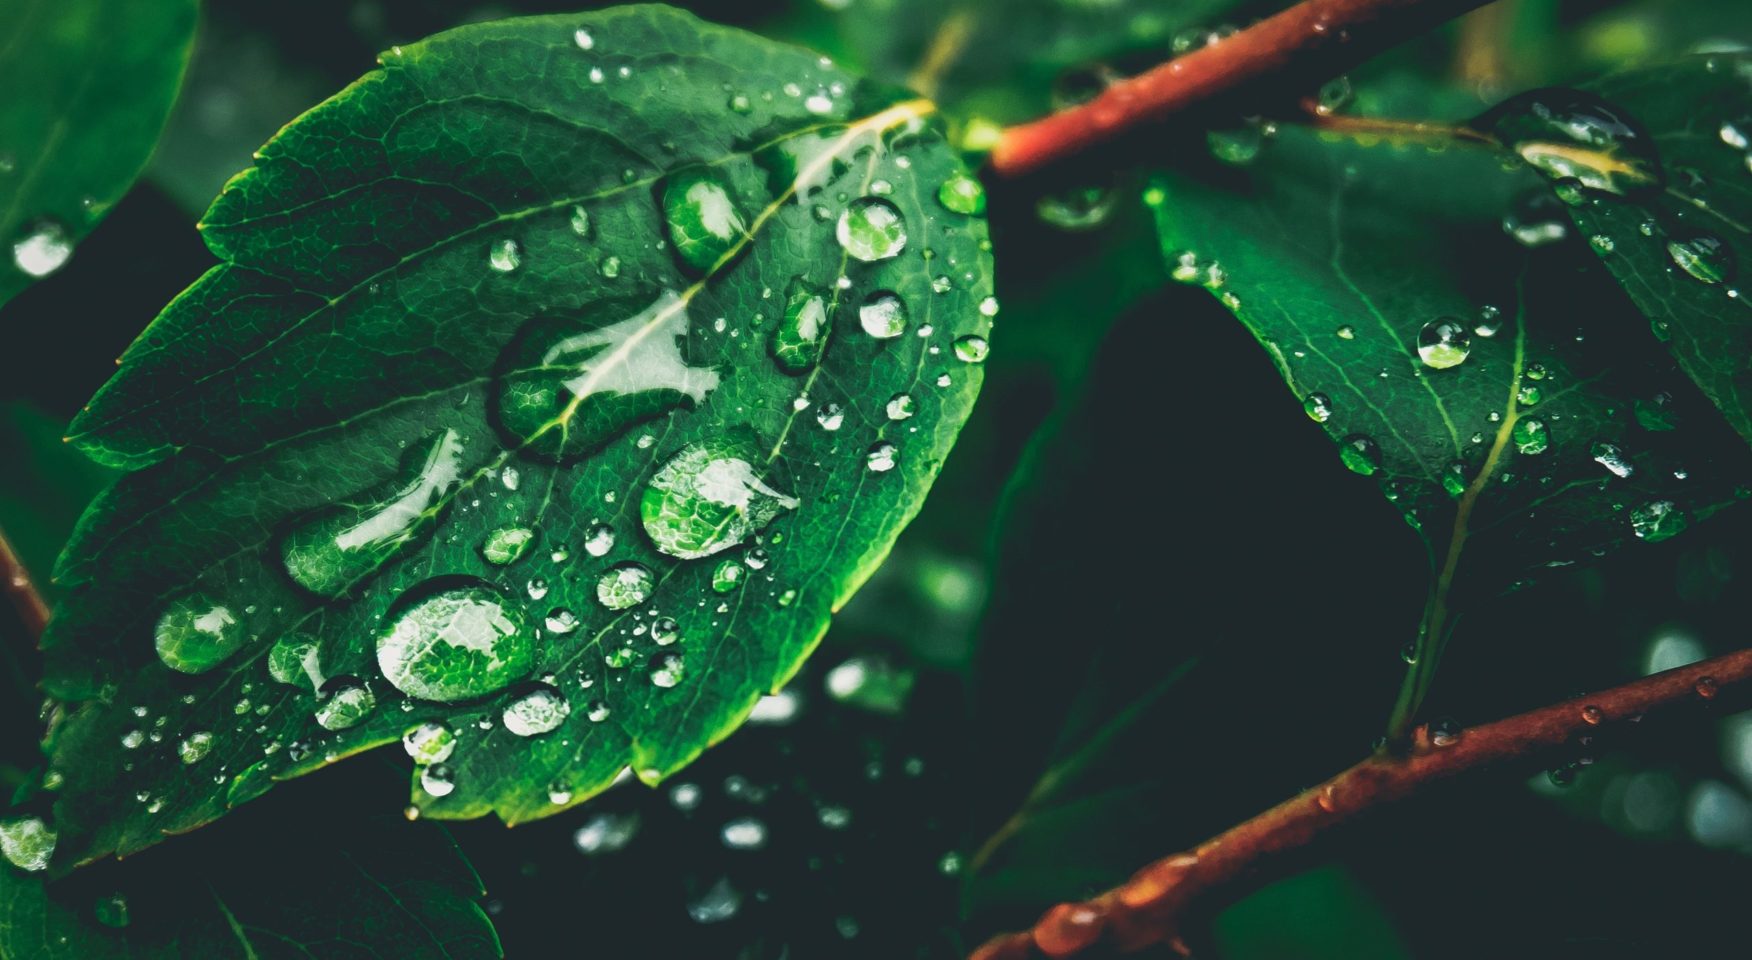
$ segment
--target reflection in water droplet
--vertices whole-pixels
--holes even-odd
[[[1425,324],[1420,330],[1417,349],[1420,359],[1425,365],[1434,369],[1447,369],[1459,365],[1470,355],[1471,333],[1457,318],[1443,317]]]
[[[1613,443],[1601,441],[1591,445],[1590,456],[1618,478],[1629,478],[1634,472],[1634,467],[1629,461],[1621,447]]]
[[[417,600],[396,614],[391,626],[377,640],[377,661],[383,676],[397,689],[410,696],[442,702],[467,699],[498,691],[529,672],[534,664],[533,643],[520,609],[510,605],[492,588],[485,584],[443,590]]]
[[[916,404],[910,394],[902,392],[894,395],[887,403],[885,409],[888,419],[895,421],[910,419],[916,411]]]
[[[680,637],[679,624],[672,618],[664,617],[653,622],[650,632],[652,638],[659,646],[666,646],[675,643]]]
[[[1325,394],[1316,392],[1308,395],[1304,400],[1303,407],[1306,414],[1315,422],[1324,423],[1329,419],[1332,413],[1332,406],[1330,398]]]
[[[866,467],[873,472],[886,472],[892,470],[896,464],[898,455],[898,449],[894,444],[887,441],[880,441],[870,447],[866,456]]]
[[[900,336],[905,331],[908,320],[908,311],[905,304],[897,294],[886,291],[879,291],[869,295],[859,308],[860,325],[870,336],[880,339],[888,339]]]
[[[611,568],[602,574],[596,585],[596,596],[602,605],[611,610],[622,610],[641,603],[649,597],[654,585],[654,576],[648,568],[635,562],[626,562]]]
[[[1673,262],[1690,276],[1705,283],[1718,284],[1732,280],[1737,269],[1733,249],[1717,236],[1705,233],[1697,233],[1682,237],[1675,237],[1665,245]]]
[[[898,208],[888,201],[877,197],[866,196],[853,201],[840,216],[836,229],[836,239],[851,257],[864,261],[875,261],[894,257],[902,251],[907,241],[906,224]]]
[[[985,191],[979,181],[964,174],[956,173],[943,181],[938,190],[938,201],[949,211],[966,215],[978,215],[984,212],[986,204]]]
[[[743,565],[734,560],[724,560],[716,569],[713,576],[712,585],[714,591],[721,594],[731,592],[740,587],[746,576],[746,570]]]
[[[844,422],[844,409],[840,404],[830,402],[821,406],[817,411],[816,419],[819,426],[828,431],[837,431]]]
[[[281,636],[270,650],[268,658],[268,668],[270,675],[278,682],[291,685],[307,685],[313,691],[320,689],[325,679],[321,670],[319,659],[319,646],[316,638],[304,633],[292,633]]]
[[[549,632],[562,635],[571,633],[576,630],[580,622],[576,615],[568,608],[555,608],[549,612],[545,619],[544,624]]]
[[[194,593],[172,601],[160,618],[154,630],[155,648],[160,659],[166,666],[183,673],[198,674],[214,668],[238,651],[246,640],[246,632],[231,609],[215,602],[203,594]]]
[[[632,427],[686,403],[700,403],[719,383],[719,375],[711,368],[690,366],[684,345],[690,328],[684,301],[672,291],[664,291],[653,300],[617,299],[594,302],[572,317],[535,319],[525,326],[501,355],[497,368],[494,413],[507,441],[527,452],[554,459],[565,459],[588,453]]]
[[[614,547],[615,537],[613,530],[606,524],[596,524],[590,530],[583,545],[587,554],[593,557],[600,557],[605,555]]]
[[[510,702],[503,710],[502,719],[507,730],[516,735],[526,737],[550,732],[559,726],[570,713],[570,705],[557,690],[544,685],[535,688]]]
[[[13,257],[16,267],[31,277],[43,277],[54,272],[64,265],[73,252],[73,239],[63,226],[51,221],[40,221],[28,233],[13,244]]]
[[[426,765],[440,763],[450,758],[456,748],[456,735],[447,725],[436,721],[428,721],[406,731],[402,738],[404,750],[417,764]]]
[[[1353,472],[1366,476],[1374,475],[1381,467],[1381,453],[1379,447],[1372,438],[1361,434],[1354,434],[1344,438],[1340,443],[1340,454],[1342,463]]]
[[[685,674],[685,663],[681,654],[673,652],[663,652],[654,657],[651,662],[650,679],[653,684],[662,688],[671,688],[680,683]]]
[[[19,869],[29,872],[39,872],[48,869],[58,839],[57,834],[42,818],[33,816],[0,818],[0,856]]]
[[[406,548],[428,534],[464,475],[462,438],[454,429],[448,429],[413,447],[403,456],[398,478],[302,520],[281,539],[281,558],[290,577],[301,586],[318,596],[337,597],[361,582]]]
[[[828,292],[809,283],[803,277],[795,277],[791,282],[783,318],[774,330],[771,347],[774,358],[782,369],[794,373],[806,371],[818,362],[829,328],[828,306],[830,301]]]
[[[705,557],[733,546],[764,527],[782,512],[796,508],[800,501],[765,484],[753,464],[761,459],[750,439],[730,433],[689,444],[668,460],[652,477],[641,496],[640,517],[645,531],[659,551],[685,559]]]
[[[697,275],[706,273],[747,239],[747,220],[740,208],[730,182],[714,168],[697,167],[680,171],[666,178],[661,189],[661,204],[673,249],[682,262]]]
[[[213,733],[206,731],[197,731],[182,739],[177,746],[178,755],[182,763],[186,765],[191,765],[199,762],[209,754],[214,741]]]
[[[967,335],[959,338],[955,341],[953,346],[954,352],[958,359],[970,363],[983,363],[989,354],[989,343],[985,338],[977,335]]]
[[[535,531],[529,527],[514,526],[500,528],[490,532],[481,547],[481,554],[486,561],[495,565],[507,565],[522,557],[533,543],[535,538]]]
[[[1550,435],[1544,422],[1536,418],[1525,418],[1517,421],[1511,432],[1511,438],[1519,452],[1523,454],[1534,455],[1544,453],[1550,446]]]
[[[337,681],[337,686],[318,707],[315,717],[319,725],[328,730],[334,731],[353,727],[369,715],[376,705],[375,697],[368,687],[355,681]]]
[[[1585,188],[1620,194],[1662,184],[1663,177],[1653,141],[1627,113],[1590,93],[1570,89],[1548,88],[1523,94],[1503,102],[1479,119],[1479,125],[1516,151],[1526,162],[1553,180],[1572,181]]]
[[[588,238],[591,230],[591,219],[588,211],[584,206],[574,206],[569,222],[574,234],[582,238]]]

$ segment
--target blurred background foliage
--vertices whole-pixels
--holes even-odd
[[[925,509],[786,695],[767,701],[758,721],[656,792],[627,784],[566,815],[508,832],[494,821],[452,827],[489,891],[485,903],[512,958],[585,948],[595,957],[949,957],[1061,900],[1112,885],[1151,858],[1189,845],[1361,757],[1382,728],[1425,595],[1419,546],[1368,482],[1345,471],[1245,331],[1205,291],[1168,284],[1131,173],[995,189],[990,203],[1002,308],[983,401]],[[1561,788],[1539,770],[1507,770],[1469,779],[1387,813],[1290,877],[1225,910],[1202,937],[1229,960],[1740,955],[1745,947],[1732,919],[1752,878],[1752,718],[1697,711],[1625,740],[1593,744]],[[148,173],[59,272],[20,295],[1,315],[14,345],[0,354],[0,522],[33,570],[46,571],[86,499],[109,478],[59,444],[59,430],[149,318],[211,262],[193,226],[208,201],[276,128],[371,67],[377,51],[463,22],[575,8],[547,0],[312,0],[298,5],[209,0],[186,86]],[[889,80],[934,86],[965,139],[1087,94],[1104,76],[1146,67],[1277,7],[1229,0],[705,0],[687,5],[703,16],[802,43]],[[1752,517],[1736,511],[1668,543],[1646,546],[1500,599],[1461,622],[1426,713],[1474,723],[1745,645]],[[1509,92],[1752,38],[1752,7],[1734,0],[1504,0],[1368,66],[1350,79],[1360,110],[1391,103],[1394,84],[1414,75],[1481,106]],[[400,803],[404,772],[370,761],[347,764],[227,819],[233,833],[311,827],[309,791],[346,797],[360,823]],[[6,618],[0,778],[11,789],[36,765],[32,651]],[[105,871],[175,871],[180,841]]]

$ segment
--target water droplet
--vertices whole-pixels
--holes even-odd
[[[1653,142],[1641,126],[1623,111],[1596,96],[1576,90],[1549,88],[1526,93],[1503,102],[1480,118],[1479,125],[1516,151],[1525,161],[1552,180],[1573,182],[1585,188],[1619,194],[1662,184],[1663,178]]]
[[[1705,233],[1696,233],[1688,236],[1669,239],[1666,248],[1673,262],[1693,278],[1706,283],[1717,284],[1732,280],[1736,272],[1736,264],[1733,250],[1719,237]]]
[[[977,335],[966,335],[957,339],[953,346],[954,352],[958,359],[970,363],[983,363],[989,354],[989,343],[985,338]]]
[[[1591,447],[1590,454],[1593,459],[1619,478],[1629,478],[1634,472],[1634,467],[1629,461],[1621,447],[1611,442],[1595,442]]]
[[[645,531],[659,551],[687,560],[712,555],[737,544],[766,526],[783,511],[797,508],[800,501],[765,484],[753,464],[761,460],[751,440],[734,432],[689,444],[667,461],[650,480],[641,496],[640,515]]]
[[[850,256],[866,262],[882,260],[896,256],[903,250],[907,240],[906,226],[901,212],[889,201],[876,197],[865,196],[853,201],[840,216],[836,229],[837,240]]]
[[[526,593],[531,600],[539,600],[544,598],[549,591],[549,583],[543,578],[537,577],[528,581],[526,585]]]
[[[331,731],[347,729],[359,723],[375,708],[376,700],[368,687],[356,681],[337,680],[334,688],[319,706],[314,716],[320,726]]]
[[[397,689],[412,697],[440,701],[468,699],[494,692],[527,674],[534,666],[534,647],[520,608],[510,605],[489,585],[482,582],[477,585],[460,586],[424,595],[396,612],[391,626],[377,639],[377,660],[383,676]]]
[[[806,371],[816,364],[830,328],[828,311],[830,299],[827,291],[798,277],[792,279],[782,321],[775,327],[771,347],[774,358],[782,369],[794,373]]]
[[[1534,248],[1561,241],[1569,235],[1570,221],[1562,203],[1547,189],[1540,188],[1528,191],[1516,198],[1510,213],[1503,217],[1502,229],[1524,247]]]
[[[659,646],[665,646],[675,643],[680,637],[680,629],[678,623],[672,618],[664,617],[658,619],[651,625],[650,632],[652,638]]]
[[[1431,745],[1439,748],[1450,746],[1455,743],[1461,738],[1463,730],[1459,723],[1452,719],[1444,717],[1431,722],[1428,727],[1428,735]]]
[[[680,683],[685,674],[685,663],[681,654],[673,652],[663,652],[654,657],[651,662],[650,679],[653,684],[662,688],[671,688]]]
[[[39,872],[48,869],[58,838],[56,832],[39,816],[0,818],[0,855],[17,868],[29,872]]]
[[[402,743],[407,754],[419,765],[432,765],[448,760],[456,749],[456,735],[447,725],[436,721],[426,721],[406,731],[402,738]]]
[[[697,275],[706,273],[747,241],[747,222],[730,181],[714,168],[696,167],[680,171],[667,177],[662,187],[661,203],[673,249],[684,265]]]
[[[268,661],[269,674],[278,682],[291,685],[307,685],[313,691],[319,689],[324,681],[319,660],[319,645],[315,638],[306,633],[290,633],[279,638],[269,652]]]
[[[611,710],[606,701],[596,699],[586,703],[586,716],[592,723],[599,723],[605,721],[611,714]]]
[[[701,894],[687,903],[687,910],[691,919],[700,924],[714,924],[732,919],[737,913],[741,904],[741,894],[730,883],[729,878],[722,878]]]
[[[593,49],[595,44],[591,34],[586,28],[578,28],[574,34],[574,42],[580,50],[588,51]]]
[[[614,531],[606,524],[597,524],[590,529],[583,545],[587,554],[593,557],[600,557],[606,555],[613,547],[616,541]]]
[[[1332,400],[1325,394],[1316,392],[1308,395],[1304,400],[1303,407],[1306,414],[1317,423],[1324,423],[1332,416]]]
[[[1354,326],[1346,324],[1339,327],[1335,330],[1335,334],[1341,339],[1347,340],[1351,340],[1355,338],[1356,334]]]
[[[573,834],[574,845],[579,852],[591,856],[619,851],[624,848],[636,837],[639,826],[639,816],[635,813],[603,813],[592,817]]]
[[[1064,230],[1075,231],[1091,230],[1100,227],[1109,219],[1116,205],[1118,191],[1104,185],[1072,189],[1043,196],[1036,203],[1036,213],[1040,219],[1050,225]]]
[[[979,181],[962,173],[955,173],[940,185],[938,193],[939,202],[947,209],[953,212],[966,215],[978,215],[984,212],[986,204],[985,191]]]
[[[1658,542],[1671,538],[1689,527],[1689,518],[1670,500],[1660,500],[1646,503],[1631,511],[1630,518],[1633,532],[1636,537],[1648,542]]]
[[[514,240],[507,238],[493,242],[489,250],[489,264],[495,270],[501,272],[510,272],[516,269],[521,263],[521,255],[519,246]]]
[[[765,846],[767,833],[765,823],[753,817],[738,817],[725,823],[720,832],[723,845],[732,850],[756,850]]]
[[[1752,148],[1752,117],[1742,118],[1741,120],[1724,121],[1719,129],[1719,137],[1723,143],[1737,150],[1745,151]]]
[[[869,295],[859,308],[860,325],[870,336],[880,339],[888,339],[900,336],[905,331],[909,315],[905,303],[897,294],[887,291],[879,291]]]
[[[61,268],[73,253],[73,239],[64,227],[51,221],[40,221],[29,232],[12,245],[14,264],[22,271],[32,277],[44,277]]]
[[[887,441],[879,441],[870,447],[866,456],[866,467],[873,472],[886,472],[892,470],[896,465],[898,454],[898,449],[894,444]]]
[[[533,543],[535,538],[535,531],[529,527],[514,526],[500,528],[490,532],[481,547],[482,556],[486,561],[495,565],[507,565],[521,558]]]
[[[1372,438],[1361,434],[1353,434],[1340,441],[1340,457],[1344,465],[1353,472],[1366,476],[1374,475],[1381,467],[1381,453],[1379,447]]]
[[[1210,130],[1207,134],[1207,144],[1213,156],[1223,163],[1234,165],[1246,165],[1252,163],[1261,153],[1267,141],[1275,132],[1275,125],[1265,122],[1256,117],[1246,119],[1238,126]]]
[[[725,560],[715,569],[711,586],[715,592],[722,594],[731,592],[740,587],[746,577],[746,570],[742,564],[734,560]]]
[[[558,727],[570,713],[570,705],[558,691],[549,686],[538,686],[510,702],[503,710],[502,719],[505,729],[518,736],[526,737],[547,733]]]
[[[1511,438],[1520,454],[1535,455],[1543,453],[1549,448],[1551,440],[1547,427],[1542,420],[1535,418],[1525,418],[1517,421],[1511,431]]]
[[[448,764],[437,763],[420,770],[420,783],[423,791],[434,798],[444,797],[455,790],[455,772]]]
[[[893,421],[902,421],[910,418],[916,413],[916,404],[910,394],[902,392],[894,395],[886,404],[885,411],[888,418]]]
[[[1352,84],[1347,76],[1339,76],[1321,86],[1316,96],[1316,112],[1324,116],[1334,114],[1350,103],[1354,96]]]
[[[844,422],[844,409],[840,404],[829,402],[818,409],[816,417],[819,426],[828,431],[837,431]]]
[[[203,594],[194,593],[173,601],[159,619],[154,631],[155,648],[160,659],[166,666],[183,673],[198,674],[214,668],[238,651],[246,641],[246,632],[231,609],[212,600]]]
[[[1705,676],[1698,679],[1694,685],[1694,691],[1699,698],[1706,700],[1712,700],[1719,691],[1718,683],[1713,677]]]
[[[1471,342],[1471,332],[1457,318],[1443,317],[1425,324],[1421,329],[1418,338],[1418,355],[1425,365],[1434,369],[1448,369],[1458,365],[1469,357]]]
[[[549,632],[561,635],[568,634],[576,630],[580,622],[578,618],[571,610],[562,607],[551,610],[544,619],[544,624]]]
[[[718,385],[720,376],[710,368],[689,366],[682,348],[690,329],[684,301],[672,291],[664,291],[653,300],[613,299],[592,303],[573,316],[537,318],[526,325],[498,359],[494,413],[509,443],[523,451],[562,461],[591,452],[636,424],[659,416],[685,403],[700,403]]]
[[[615,566],[604,572],[597,581],[596,594],[598,601],[606,608],[612,610],[623,610],[643,602],[649,597],[654,585],[654,576],[648,568],[635,562],[627,562]]]
[[[1598,706],[1588,705],[1582,708],[1580,712],[1581,719],[1590,725],[1597,725],[1603,722],[1605,716],[1602,710]]]
[[[197,763],[207,756],[214,742],[214,737],[212,733],[207,731],[196,731],[179,741],[177,747],[178,756],[183,764],[190,765]]]
[[[291,579],[314,594],[330,598],[344,594],[430,532],[464,474],[462,439],[454,429],[447,429],[412,447],[403,456],[397,479],[354,496],[298,522],[281,538],[281,558]]]
[[[591,230],[591,216],[585,207],[579,205],[574,207],[569,221],[571,228],[576,235],[582,238],[588,238]]]

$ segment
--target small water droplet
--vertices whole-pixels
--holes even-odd
[[[535,540],[535,531],[529,527],[513,526],[499,528],[488,534],[480,549],[484,559],[491,564],[503,566],[514,562],[525,554]]]
[[[355,680],[337,679],[316,711],[315,718],[324,729],[335,731],[346,729],[356,725],[368,716],[376,705],[375,697],[367,686]]]
[[[570,705],[558,691],[542,684],[511,701],[503,710],[502,721],[506,729],[517,736],[526,737],[547,733],[558,727],[570,713]]]
[[[817,411],[816,420],[821,428],[828,431],[837,431],[843,423],[845,415],[843,407],[839,404],[830,402],[821,406]]]
[[[207,756],[214,742],[214,737],[212,733],[207,731],[197,731],[186,736],[178,743],[177,748],[178,755],[182,763],[189,765],[197,763]]]
[[[866,196],[853,201],[840,216],[836,229],[836,239],[850,256],[868,262],[891,258],[899,254],[907,242],[906,224],[900,210],[887,200]]]
[[[611,527],[606,524],[596,524],[589,531],[583,544],[584,549],[590,557],[601,557],[607,554],[613,547],[616,541],[615,535]]]
[[[1317,423],[1324,423],[1332,416],[1332,400],[1325,394],[1316,392],[1308,395],[1304,400],[1303,407],[1306,414]]]
[[[695,167],[682,170],[667,177],[662,188],[661,204],[673,249],[684,265],[697,275],[704,274],[745,243],[748,237],[747,220],[733,186],[727,178],[712,167]]]
[[[60,224],[50,221],[40,221],[31,228],[28,233],[13,244],[13,257],[15,265],[28,276],[41,278],[55,272],[65,264],[72,254],[74,246],[71,235]]]
[[[741,586],[746,576],[746,569],[742,564],[734,560],[725,560],[716,569],[713,576],[712,585],[714,591],[721,594],[732,592]]]
[[[1340,457],[1344,465],[1353,472],[1369,477],[1379,471],[1381,463],[1381,453],[1379,447],[1372,438],[1361,434],[1353,434],[1340,441]]]
[[[680,683],[685,674],[685,663],[681,654],[673,652],[663,652],[654,657],[651,662],[650,678],[652,683],[661,688],[671,688]]]
[[[626,562],[612,567],[600,576],[596,585],[596,597],[605,608],[612,610],[623,610],[643,602],[649,597],[654,585],[654,577],[649,568],[635,562]]]
[[[420,771],[420,783],[423,791],[434,798],[441,798],[453,792],[455,788],[455,772],[448,764],[438,763],[426,767]]]
[[[1629,478],[1634,472],[1634,467],[1629,461],[1621,447],[1613,443],[1601,441],[1593,444],[1590,450],[1591,457],[1618,478]]]
[[[1671,500],[1658,500],[1646,503],[1632,510],[1630,516],[1633,533],[1637,538],[1649,542],[1659,542],[1675,536],[1689,526],[1689,518]]]
[[[1544,422],[1536,418],[1524,418],[1517,421],[1511,431],[1511,438],[1520,453],[1530,455],[1543,454],[1549,447],[1551,441],[1549,432]]]
[[[39,816],[0,818],[0,855],[14,866],[28,872],[40,872],[48,869],[58,838],[57,833]]]

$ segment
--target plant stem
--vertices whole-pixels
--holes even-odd
[[[1216,106],[1254,113],[1290,103],[1384,50],[1482,4],[1487,0],[1306,0],[1217,43],[1189,53],[1135,77],[1117,82],[1091,101],[1006,130],[990,156],[992,171],[1007,178],[1023,175],[1179,113]]]
[[[1103,943],[1124,953],[1162,942],[1185,955],[1189,950],[1182,936],[1194,906],[1208,909],[1262,884],[1335,828],[1365,818],[1372,810],[1415,794],[1431,784],[1495,764],[1557,750],[1608,725],[1636,721],[1655,708],[1712,699],[1719,693],[1752,680],[1752,648],[1653,675],[1621,686],[1468,729],[1439,745],[1430,739],[1428,727],[1418,729],[1410,753],[1379,752],[1317,786],[1186,851],[1146,866],[1126,883],[1087,902],[1054,906],[1028,931],[998,936],[974,952],[971,960],[1019,960],[1030,957],[1068,958]]]
[[[36,587],[27,570],[4,532],[0,530],[0,589],[6,593],[29,634],[34,639],[40,638],[49,620],[50,609],[45,599]]]

